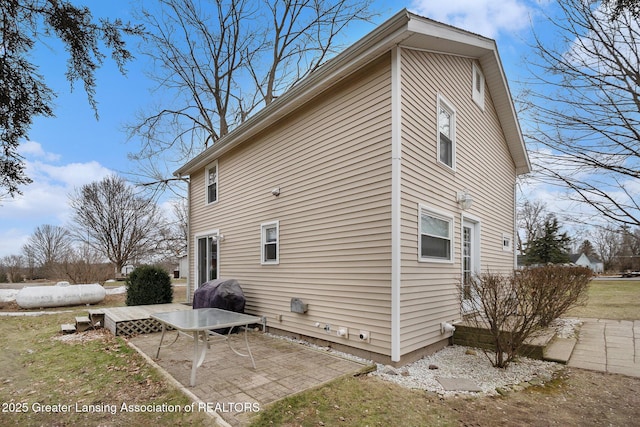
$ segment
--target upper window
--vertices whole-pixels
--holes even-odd
[[[453,237],[453,217],[441,213],[435,212],[423,206],[420,206],[419,245],[419,259],[425,261],[442,261],[447,262],[453,260],[452,243]]]
[[[276,222],[265,223],[261,225],[261,264],[279,264],[279,221],[274,221]]]
[[[472,96],[477,105],[484,109],[484,103],[485,81],[484,76],[478,65],[474,63],[473,66],[473,85]]]
[[[442,97],[438,97],[438,161],[443,164],[451,168],[454,168],[455,158],[455,109],[448,104]]]
[[[206,203],[208,204],[216,202],[218,198],[218,164],[216,160],[213,164],[206,168],[205,174],[206,194]]]

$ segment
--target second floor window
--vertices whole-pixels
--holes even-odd
[[[205,178],[206,182],[206,196],[207,204],[213,203],[217,201],[218,195],[217,193],[218,189],[218,184],[217,161],[206,169],[206,174]]]
[[[451,107],[440,97],[438,100],[438,161],[443,164],[451,168],[454,168],[455,155],[455,110]]]

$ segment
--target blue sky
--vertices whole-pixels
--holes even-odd
[[[75,188],[100,179],[110,173],[126,174],[134,171],[135,164],[127,159],[127,153],[137,151],[136,141],[127,142],[122,124],[130,121],[137,111],[145,107],[149,102],[151,85],[144,75],[144,62],[141,57],[127,66],[128,73],[123,77],[109,58],[98,72],[96,95],[100,119],[96,120],[81,84],[76,86],[72,92],[64,75],[66,64],[66,52],[58,46],[39,46],[33,59],[38,65],[48,84],[57,94],[53,118],[37,118],[29,134],[29,140],[22,143],[21,152],[26,160],[28,174],[34,182],[23,189],[24,195],[0,201],[0,257],[20,253],[22,246],[37,226],[46,224],[66,226],[70,218],[68,198]],[[505,70],[514,96],[517,91],[516,81],[523,78],[522,59],[527,49],[526,40],[530,39],[532,24],[537,32],[541,31],[543,13],[548,13],[553,3],[549,0],[497,0],[397,1],[389,2],[377,0],[373,6],[380,14],[375,23],[380,24],[404,7],[418,14],[496,39]],[[126,21],[129,16],[129,2],[122,0],[105,2],[84,2],[90,6],[95,17],[121,17]],[[349,45],[374,28],[374,24],[357,26],[345,35]],[[544,202],[558,204],[558,199],[550,189],[533,188]]]

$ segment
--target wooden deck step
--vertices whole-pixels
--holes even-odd
[[[75,327],[77,332],[83,332],[93,327],[92,326],[90,319],[86,316],[77,316],[79,317],[75,317],[75,322],[76,320]]]
[[[71,334],[76,332],[76,328],[75,325],[71,324],[62,324],[61,326],[61,330],[63,334]]]
[[[103,310],[97,309],[91,309],[93,310],[88,310],[89,318],[93,327],[104,327],[105,318],[105,314]]]

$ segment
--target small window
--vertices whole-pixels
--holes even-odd
[[[503,234],[502,241],[502,243],[503,251],[508,252],[512,252],[512,247],[513,249],[512,242],[512,236],[507,234]]]
[[[276,222],[265,223],[261,225],[261,264],[279,264],[279,221],[274,221]]]
[[[439,97],[438,102],[438,161],[443,164],[451,168],[454,168],[455,156],[455,111],[443,98]]]
[[[217,160],[215,163],[206,168],[205,174],[206,192],[206,198],[207,204],[215,203],[218,199],[218,165]]]
[[[474,63],[473,66],[473,83],[472,96],[474,101],[480,108],[484,110],[484,103],[485,81],[484,76],[478,65]]]
[[[432,211],[422,206],[420,207],[419,244],[419,259],[423,261],[452,261],[453,257],[452,249],[453,247],[452,241],[453,217]]]

